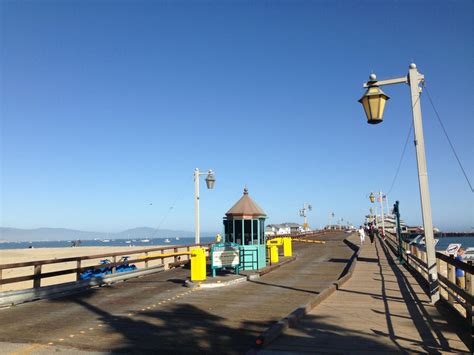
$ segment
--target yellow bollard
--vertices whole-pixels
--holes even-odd
[[[283,253],[285,257],[291,257],[292,255],[292,240],[290,237],[287,237],[283,238]]]
[[[275,245],[271,245],[273,246],[270,246],[270,258],[271,264],[280,262],[279,261],[278,248],[279,247]]]
[[[206,281],[206,257],[204,248],[196,248],[191,250],[191,281]]]

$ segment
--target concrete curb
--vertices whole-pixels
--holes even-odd
[[[23,290],[8,291],[0,292],[0,307],[6,307],[41,299],[49,299],[56,298],[83,291],[93,287],[112,284],[118,282],[151,274],[164,271],[163,265],[158,265],[144,269],[140,269],[132,271],[120,273],[111,274],[101,277],[54,285],[41,287],[36,289],[32,288]]]
[[[353,273],[360,250],[360,247],[351,257],[348,263],[350,265],[345,275],[337,281],[312,298],[308,303],[302,305],[285,317],[281,319],[256,338],[255,343],[256,347],[246,352],[249,354],[255,353],[255,351],[270,344],[287,329],[296,325],[300,319],[310,312],[314,308],[325,300],[350,279]]]
[[[246,281],[254,280],[259,278],[263,275],[272,271],[292,261],[296,260],[296,257],[291,257],[277,264],[268,266],[261,270],[253,274],[245,275],[245,273],[242,273],[242,277],[232,280],[224,282],[207,283],[195,283],[189,280],[185,280],[185,286],[192,288],[214,288],[228,286]]]
[[[186,287],[195,288],[202,288],[200,289],[209,288],[217,288],[222,287],[229,286],[247,281],[247,277],[241,277],[236,279],[223,282],[205,283],[196,283],[189,280],[185,280],[185,285]]]

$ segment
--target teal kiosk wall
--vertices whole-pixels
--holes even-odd
[[[227,213],[223,220],[224,228],[225,242],[235,243],[241,246],[241,269],[246,270],[254,270],[266,267],[266,251],[265,228],[265,220],[267,216],[265,212],[249,197],[247,188],[245,188],[243,195]]]

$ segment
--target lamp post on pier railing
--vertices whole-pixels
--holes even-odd
[[[195,191],[194,189],[195,211],[195,244],[200,244],[200,203],[199,198],[200,200],[199,193],[199,177],[202,175],[207,175],[206,179],[206,184],[208,189],[213,189],[215,182],[215,177],[212,169],[207,172],[200,172],[197,167],[194,171],[194,183]]]
[[[302,217],[304,218],[304,222],[303,227],[304,231],[308,231],[309,229],[309,225],[307,219],[307,211],[311,211],[312,209],[312,208],[311,204],[307,203],[304,203],[303,208],[299,210],[300,217]]]
[[[380,202],[381,210],[382,231],[382,236],[385,237],[385,227],[384,218],[385,220],[384,212],[383,199],[384,195],[383,192],[379,192],[374,195],[374,194],[372,191],[369,197],[371,203],[374,203],[377,195],[377,200]]]
[[[417,67],[414,63],[410,63],[408,75],[401,77],[383,80],[377,80],[376,75],[371,73],[368,81],[363,86],[368,89],[359,102],[363,105],[369,124],[376,124],[382,122],[383,118],[383,114],[386,102],[389,98],[379,87],[384,85],[403,84],[408,84],[410,88],[412,110],[418,173],[418,177],[421,201],[422,213],[427,255],[428,280],[430,287],[430,298],[432,303],[439,301],[439,288],[432,220],[428,180],[424,141],[420,97],[421,88],[419,84],[424,82],[424,75],[418,72]]]

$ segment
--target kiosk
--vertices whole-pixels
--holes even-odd
[[[247,188],[245,188],[242,196],[227,213],[223,220],[225,238],[225,242],[240,245],[240,269],[245,270],[254,270],[266,267],[266,251],[265,228],[265,220],[267,216],[265,212],[249,197]]]

